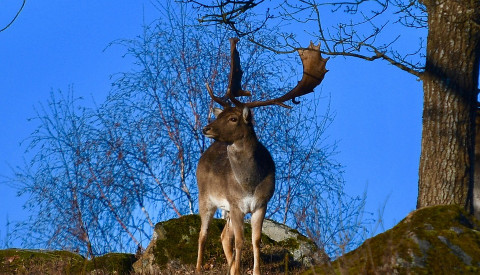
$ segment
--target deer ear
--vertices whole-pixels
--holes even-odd
[[[245,106],[243,109],[243,113],[242,114],[243,118],[246,123],[250,123],[252,118],[252,113],[250,109],[251,108],[249,108]]]
[[[213,108],[213,114],[215,115],[216,119],[220,114],[221,112],[222,114],[223,110],[218,108]]]

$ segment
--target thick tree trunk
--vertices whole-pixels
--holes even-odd
[[[433,205],[444,204],[452,204],[465,205],[471,212],[473,207],[474,159],[475,124],[478,81],[480,33],[479,19],[480,1],[460,0],[436,1],[424,1],[428,14],[428,23],[429,31],[427,41],[427,57],[425,73],[423,78],[424,88],[424,99],[422,145],[419,174],[419,188],[417,204],[417,208]]]

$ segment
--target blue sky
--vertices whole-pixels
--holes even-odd
[[[33,107],[46,100],[52,90],[66,90],[72,84],[77,94],[101,102],[110,90],[110,76],[118,72],[127,71],[130,65],[129,61],[123,58],[121,49],[113,47],[105,49],[109,43],[117,39],[130,38],[140,34],[142,24],[151,22],[158,14],[149,1],[55,1],[28,1],[23,11],[11,27],[0,34],[0,175],[11,176],[10,167],[22,164],[24,148],[18,144],[31,133],[36,125],[27,120],[35,115]],[[381,61],[371,62],[338,57],[327,62],[329,71],[318,91],[331,97],[331,107],[337,116],[327,133],[331,142],[338,141],[337,160],[345,166],[346,192],[352,195],[360,195],[367,189],[367,211],[375,213],[385,205],[382,219],[387,230],[415,209],[417,192],[418,168],[420,153],[422,98],[422,83],[413,76]],[[24,198],[18,198],[14,189],[0,184],[0,242],[5,235],[7,218],[12,222],[19,221],[26,216],[22,209]],[[20,0],[6,0],[0,4],[0,26],[7,24],[21,4]]]

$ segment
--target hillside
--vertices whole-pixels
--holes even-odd
[[[282,225],[267,220],[266,234],[262,235],[262,248],[263,274],[299,274],[476,274],[480,274],[480,222],[457,206],[435,206],[414,211],[393,228],[366,241],[358,248],[330,262],[312,242],[297,232]],[[159,223],[155,226],[155,235],[147,250],[138,261],[132,254],[111,253],[91,260],[87,260],[75,253],[63,251],[48,251],[9,249],[0,251],[0,274],[182,274],[193,274],[200,219],[195,214]],[[225,261],[219,239],[225,221],[217,219],[211,225],[204,268],[206,274],[224,274],[226,270]],[[243,257],[244,271],[247,275],[253,263],[250,234],[248,222],[245,227],[246,242]]]

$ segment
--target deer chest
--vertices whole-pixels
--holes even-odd
[[[256,208],[258,203],[258,199],[253,196],[245,196],[239,200],[236,207],[244,214],[253,212]],[[232,206],[226,198],[218,198],[213,196],[209,196],[211,201],[216,207],[226,211],[230,211]]]

